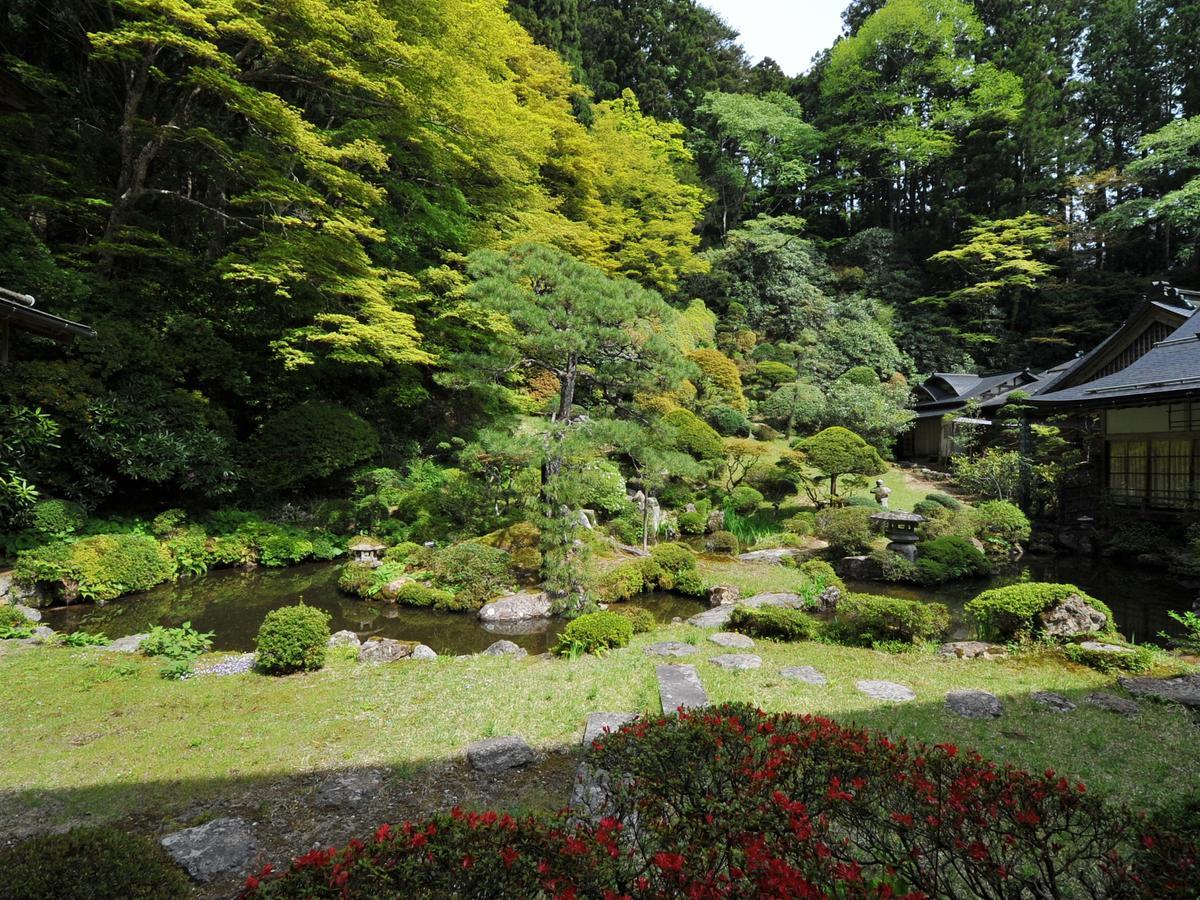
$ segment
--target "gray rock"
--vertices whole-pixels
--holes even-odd
[[[879,680],[860,680],[855,683],[856,689],[872,699],[896,703],[908,702],[914,699],[916,695],[910,688],[896,683]]]
[[[840,588],[835,585],[829,585],[820,592],[815,599],[815,611],[819,613],[831,613],[835,611],[842,597],[842,592]]]
[[[414,581],[412,577],[406,576],[402,576],[388,582],[382,587],[378,591],[377,595],[379,599],[389,602],[395,602],[403,586]]]
[[[140,651],[141,646],[149,636],[148,633],[139,633],[115,639],[100,649],[107,651],[115,652],[134,653]]]
[[[516,658],[520,658],[527,655],[527,651],[523,648],[511,641],[505,640],[498,640],[482,651],[482,655],[495,656],[512,656]]]
[[[749,637],[740,633],[730,632],[718,632],[709,636],[708,640],[722,647],[734,649],[748,649],[754,647],[754,641]]]
[[[1107,619],[1105,615],[1088,604],[1079,595],[1072,595],[1045,612],[1041,616],[1043,627],[1048,635],[1059,638],[1071,638],[1081,635],[1098,633],[1107,625]]]
[[[532,619],[545,619],[551,616],[551,600],[545,592],[536,593],[524,591],[502,597],[486,604],[478,611],[478,618],[484,622],[508,622]]]
[[[981,658],[986,659],[994,659],[1006,655],[1002,646],[979,641],[956,641],[941,645],[938,651],[939,656],[967,659]]]
[[[361,641],[355,632],[347,630],[342,630],[334,633],[329,639],[326,646],[333,647],[346,646],[361,647]]]
[[[780,669],[780,675],[786,678],[800,681],[815,686],[824,686],[828,684],[828,678],[815,668],[811,666],[801,666],[797,667],[784,667]]]
[[[876,558],[866,555],[844,557],[835,563],[835,570],[840,577],[858,580],[881,580],[883,576],[882,566]]]
[[[751,654],[724,654],[711,657],[708,661],[727,670],[736,671],[741,671],[760,668],[762,664],[761,658]]]
[[[356,808],[369,801],[382,787],[384,780],[384,773],[379,770],[353,770],[337,773],[325,779],[318,788],[315,796],[316,804],[327,807]]]
[[[1174,702],[1195,709],[1200,709],[1200,675],[1185,676],[1169,678],[1141,677],[1126,677],[1118,679],[1121,686],[1134,696],[1143,697],[1147,696],[1170,702]]]
[[[481,622],[481,627],[490,634],[512,636],[517,636],[543,633],[550,628],[554,620],[546,618],[513,621],[495,622]]]
[[[946,695],[945,705],[948,710],[964,718],[979,719],[999,718],[1003,712],[1003,705],[997,697],[990,693],[982,690],[965,689],[949,691]]]
[[[725,526],[725,517],[723,509],[711,511],[706,522],[706,532],[710,534],[724,530]]]
[[[411,658],[415,660],[423,660],[436,659],[438,655],[433,649],[423,644],[418,644],[411,652]]]
[[[1085,699],[1087,703],[1109,711],[1132,717],[1138,715],[1140,709],[1135,701],[1104,692],[1095,692],[1088,695]]]
[[[42,625],[35,627],[29,640],[32,644],[44,644],[50,642],[54,637],[56,633],[52,628]]]
[[[636,713],[624,713],[596,712],[588,715],[586,720],[582,744],[585,749],[589,748],[593,742],[607,733],[616,731],[638,718]]]
[[[467,758],[472,768],[487,775],[495,775],[513,768],[525,765],[535,760],[537,755],[520,736],[512,735],[486,739],[472,743],[467,748]]]
[[[361,646],[358,655],[358,662],[388,663],[403,659],[409,658],[416,644],[410,641],[402,641],[386,638],[368,641]]]
[[[717,585],[710,590],[708,601],[710,607],[718,607],[724,605],[736,603],[740,597],[740,589],[735,586],[729,585]]]
[[[660,699],[663,712],[669,714],[681,708],[686,710],[708,706],[708,697],[694,665],[667,665],[656,666],[656,675],[659,685]]]
[[[1030,696],[1033,701],[1057,713],[1065,713],[1073,711],[1077,708],[1077,704],[1058,693],[1049,691],[1033,691]]]
[[[697,653],[697,647],[691,644],[675,641],[653,643],[646,647],[644,651],[647,655],[666,657],[681,657]]]
[[[38,610],[23,604],[16,603],[12,606],[25,617],[28,621],[36,623],[42,621],[42,613]]]
[[[1078,644],[1081,648],[1092,652],[1115,655],[1120,655],[1133,654],[1135,651],[1131,648],[1095,641],[1085,641]]]
[[[741,554],[737,558],[740,562],[755,563],[761,563],[779,565],[783,560],[797,555],[797,550],[790,548],[776,548],[753,551]]]
[[[694,615],[687,620],[688,624],[701,628],[721,628],[727,624],[734,608],[735,604],[724,604]]]
[[[774,607],[801,609],[806,605],[804,599],[798,594],[787,592],[767,592],[754,595],[744,600],[740,604],[751,608]]]
[[[244,873],[253,865],[257,851],[256,839],[249,823],[239,818],[219,818],[200,826],[173,833],[163,838],[161,844],[176,863],[180,865],[195,881],[207,883],[223,876]]]

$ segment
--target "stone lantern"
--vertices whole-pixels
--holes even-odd
[[[386,546],[374,538],[367,536],[360,536],[349,544],[348,549],[351,554],[353,562],[373,568],[380,566]]]
[[[871,516],[871,521],[880,525],[890,540],[887,549],[903,556],[911,562],[916,558],[916,544],[919,539],[915,529],[926,518],[918,514],[900,511],[882,511]]]

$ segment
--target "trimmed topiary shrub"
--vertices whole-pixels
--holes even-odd
[[[295,672],[319,670],[324,664],[326,647],[330,637],[329,614],[319,609],[302,604],[280,608],[267,613],[256,638],[256,665],[259,670],[271,674],[281,675]]]
[[[859,554],[869,550],[874,537],[870,525],[871,510],[857,507],[846,507],[821,510],[815,517],[815,529],[818,536],[829,544],[830,552],[838,556]]]
[[[801,610],[782,607],[773,607],[767,606],[755,608],[739,606],[732,611],[728,626],[731,630],[759,638],[789,641],[802,641],[813,640],[821,633],[821,623],[811,615]]]
[[[677,594],[698,597],[707,595],[709,588],[698,569],[693,569],[682,572],[675,576],[674,583],[672,590]]]
[[[870,646],[896,643],[911,644],[938,640],[944,636],[950,625],[950,610],[943,604],[864,594],[852,594],[841,599],[837,607],[834,620],[826,627],[826,636],[838,643],[854,646]]]
[[[912,508],[912,512],[927,519],[940,517],[946,508],[930,500],[920,500],[915,503]]]
[[[599,579],[599,594],[608,601],[623,601],[631,599],[646,590],[645,567],[642,560],[633,560],[621,564],[605,572]]]
[[[1042,630],[1040,615],[1068,598],[1075,596],[1106,616],[1106,624],[1101,633],[1111,632],[1113,628],[1112,610],[1074,585],[1066,584],[1027,582],[984,591],[966,604],[965,610],[983,639],[998,641],[1026,641],[1038,636]]]
[[[845,587],[843,581],[837,574],[833,566],[828,561],[817,559],[811,559],[797,565],[798,571],[810,578],[819,581],[825,586]]]
[[[678,523],[679,529],[682,534],[693,535],[700,535],[705,533],[706,527],[706,517],[699,512],[684,512],[678,515]]]
[[[727,499],[728,506],[740,515],[750,515],[757,511],[764,501],[764,497],[762,493],[754,488],[747,485],[739,485],[730,492]]]
[[[465,542],[432,552],[428,566],[438,584],[450,589],[461,602],[468,604],[473,603],[477,608],[507,589],[511,581],[509,554],[503,550],[477,542]]]
[[[743,413],[728,406],[718,405],[707,410],[706,415],[707,420],[717,432],[723,436],[749,436],[752,425]]]
[[[629,618],[612,611],[600,611],[582,615],[568,623],[564,631],[560,634],[556,652],[568,656],[591,653],[603,656],[608,650],[626,646],[633,636],[634,626]]]
[[[1028,518],[1020,508],[1009,502],[1001,500],[989,500],[978,504],[974,509],[977,525],[977,534],[985,542],[999,542],[1005,552],[1014,545],[1030,540],[1031,526]]]
[[[931,492],[925,496],[926,500],[937,504],[949,510],[957,510],[963,507],[962,502],[951,496],[942,492]]]
[[[28,900],[172,900],[191,896],[191,886],[187,877],[155,840],[108,827],[85,827],[58,834],[47,834],[32,838],[0,852],[0,897]]]
[[[957,579],[982,576],[991,573],[991,566],[986,556],[967,540],[954,535],[948,535],[916,544],[917,556],[915,567],[917,578],[924,584],[938,584]]]
[[[664,415],[662,421],[674,431],[674,448],[701,460],[716,461],[724,458],[724,446],[720,435],[710,426],[689,410],[677,408]]]
[[[652,560],[661,570],[657,576],[657,585],[665,590],[673,590],[678,577],[687,572],[697,570],[697,565],[695,556],[687,546],[677,543],[664,543],[653,546],[650,551]]]
[[[652,613],[648,610],[638,606],[617,604],[610,607],[608,611],[615,613],[629,620],[632,626],[634,634],[646,633],[654,630],[657,626],[657,621]]]

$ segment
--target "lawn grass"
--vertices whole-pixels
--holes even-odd
[[[723,650],[707,641],[707,633],[683,624],[636,637],[632,646],[605,657],[574,660],[471,657],[369,666],[338,657],[322,672],[275,679],[255,674],[165,682],[153,661],[92,650],[13,648],[0,651],[0,718],[0,829],[34,815],[48,828],[70,821],[166,817],[259,780],[347,767],[384,766],[408,779],[426,764],[457,758],[469,742],[493,735],[519,734],[544,751],[576,747],[586,715],[597,710],[658,712],[655,663],[643,650],[645,643],[667,639],[693,641],[700,649],[693,658],[712,701],[744,701],[769,709],[815,713],[933,742],[951,741],[1028,769],[1054,768],[1141,809],[1160,807],[1183,795],[1200,793],[1200,771],[1192,761],[1198,727],[1183,710],[1148,703],[1134,720],[1081,704],[1084,694],[1111,686],[1113,678],[1040,656],[1007,662],[947,660],[920,653],[894,655],[833,645],[757,643],[762,669],[732,674],[704,661]],[[985,687],[1006,702],[1006,714],[997,721],[975,722],[955,717],[942,708],[947,689]],[[880,678],[907,684],[918,699],[898,706],[876,703],[854,690],[855,679]],[[1082,705],[1067,716],[1052,714],[1028,700],[1031,689],[1056,689]],[[829,687],[813,687],[778,676],[783,665],[814,665],[830,678]]]

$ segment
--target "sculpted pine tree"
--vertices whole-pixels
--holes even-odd
[[[564,463],[576,455],[587,455],[592,427],[606,420],[631,416],[635,393],[661,393],[684,378],[685,362],[665,331],[677,314],[658,295],[624,278],[614,278],[549,246],[524,244],[506,253],[482,250],[471,257],[469,299],[507,318],[510,327],[502,336],[503,345],[495,349],[492,365],[500,375],[520,369],[539,369],[559,380],[559,393],[547,416],[541,484],[541,499],[545,517],[544,575],[548,587],[570,605],[583,603],[582,567],[574,557],[584,549],[576,546],[573,527],[568,523],[574,484]]]

